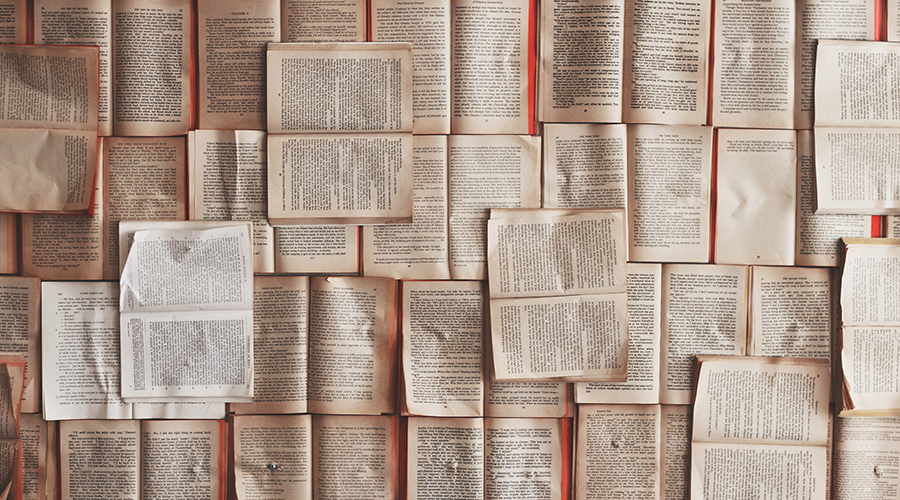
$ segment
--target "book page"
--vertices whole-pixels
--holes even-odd
[[[689,499],[690,487],[691,455],[691,442],[693,411],[693,407],[689,405],[662,405],[661,410],[661,431],[660,446],[661,450],[660,479],[661,499]]]
[[[323,499],[364,498],[374,500],[389,500],[397,498],[398,482],[397,458],[399,451],[398,418],[390,416],[359,416],[315,415],[313,419],[313,450],[314,462],[313,491],[316,498]]]
[[[205,230],[140,230],[136,232],[122,275],[120,317],[123,352],[123,397],[162,401],[186,397],[202,401],[241,402],[252,396],[252,287],[253,279],[250,249],[250,224],[234,222],[232,226]]]
[[[185,498],[200,500],[217,500],[222,497],[225,484],[225,461],[224,422],[216,420],[204,420],[160,421],[141,421],[141,498],[154,498],[162,500],[175,500]]]
[[[662,268],[660,264],[627,263],[628,351],[627,382],[618,383],[577,383],[575,397],[578,404],[605,403],[658,404],[660,399],[660,371],[662,287]]]
[[[621,0],[591,0],[557,1],[541,3],[540,20],[540,120],[547,122],[622,122],[624,56],[625,2]]]
[[[484,500],[500,500],[515,498],[562,499],[568,494],[568,483],[563,482],[563,462],[569,458],[564,451],[563,421],[558,419],[524,418],[516,419],[490,418],[484,420],[484,453],[485,473]]]
[[[120,393],[121,380],[119,326],[119,286],[114,282],[44,282],[42,286],[42,356],[43,414],[46,420],[98,418],[132,418],[132,406],[123,402]]]
[[[274,228],[275,273],[345,274],[357,273],[359,269],[359,227],[350,225],[317,225],[315,226],[282,226]]]
[[[104,211],[103,246],[104,278],[116,280],[120,277],[118,225],[120,220],[182,220],[186,219],[185,184],[185,143],[183,137],[161,138],[131,138],[112,137],[103,139],[104,190]]]
[[[849,500],[863,496],[875,500],[894,500],[900,497],[900,483],[896,465],[900,459],[900,450],[896,445],[900,437],[900,417],[863,417],[843,418],[837,417],[835,421],[835,429],[832,484],[832,500]]]
[[[381,276],[399,279],[449,279],[448,206],[448,153],[446,136],[413,136],[413,223],[401,225],[367,226],[363,228],[363,274],[367,276]]]
[[[404,409],[411,414],[431,416],[483,416],[484,384],[482,346],[485,321],[483,317],[484,297],[482,282],[476,281],[409,281],[402,284],[402,375],[405,398]]]
[[[111,65],[112,61],[110,53],[112,38],[112,2],[108,0],[34,0],[34,43],[41,45],[66,45],[99,46],[99,82],[98,133],[102,136],[112,136],[112,122],[110,118],[112,106]],[[13,4],[19,5],[21,0],[14,0]]]
[[[61,463],[60,485],[62,498],[109,498],[119,500],[141,500],[141,446],[140,436],[141,420],[74,420],[61,422],[59,428],[59,446]]]
[[[233,404],[232,409],[237,414],[286,413],[305,413],[307,408],[308,326],[309,278],[302,276],[254,276],[254,389],[253,404]]]
[[[900,47],[890,43],[856,41],[822,40],[817,46],[815,100],[826,105],[815,114],[815,126],[850,127],[895,127],[900,125],[900,97],[892,84],[900,75],[900,68],[893,62],[900,53]]]
[[[20,0],[2,0],[0,3],[0,44],[21,44],[25,43],[25,3]]]
[[[626,152],[627,128],[624,124],[556,124],[546,123],[543,130],[544,151],[543,172],[543,206],[549,208],[626,208],[627,186],[627,156]]]
[[[262,500],[290,499],[295,500],[313,500],[313,448],[312,415],[300,415],[239,415],[234,417],[234,477],[237,498],[252,498]]]
[[[678,0],[636,0],[626,3],[623,74],[623,121],[630,123],[653,123],[699,125],[706,124],[711,0],[682,1]]]
[[[792,129],[795,104],[795,91],[796,0],[776,0],[761,2],[748,2],[741,0],[716,0],[715,7],[712,124],[717,127],[776,128]]]
[[[196,130],[191,133],[192,150],[188,167],[191,220],[254,220],[253,237],[253,250],[254,272],[274,272],[274,233],[267,221],[267,141],[265,132],[249,130]]]
[[[876,25],[876,5],[879,0],[851,0],[844,2],[835,2],[828,0],[802,0],[797,3],[796,17],[798,42],[796,46],[795,62],[798,66],[795,70],[795,102],[794,129],[812,129],[814,121],[814,85],[816,70],[816,49],[818,40],[823,39],[858,40],[873,40],[879,33],[880,27]]]
[[[478,418],[448,418],[410,417],[408,421],[407,480],[407,499],[412,500],[424,500],[438,497],[480,499],[484,497],[485,479],[484,434],[485,420]]]
[[[367,2],[363,0],[281,0],[281,39],[286,42],[366,42],[366,12]]]
[[[666,404],[690,404],[693,400],[695,354],[725,354],[740,355],[744,353],[746,334],[747,268],[743,266],[701,265],[673,265],[663,266],[662,341],[660,380],[660,402]]]
[[[191,6],[189,0],[118,0],[114,3],[113,38],[113,129],[116,136],[166,136],[187,134],[191,119]]]
[[[792,130],[725,130],[718,131],[717,200],[715,263],[724,264],[793,265],[795,252],[797,172],[797,155],[796,132]]]
[[[22,500],[43,500],[47,498],[48,441],[48,426],[52,425],[45,421],[40,414],[21,414],[20,430],[23,468],[22,477]]]
[[[527,0],[511,0],[485,3],[478,0],[452,0],[451,37],[451,134],[528,134],[532,132],[534,71],[530,61],[533,54],[529,44],[532,36],[531,2]]]
[[[547,418],[563,418],[569,416],[568,407],[568,384],[563,382],[496,382],[488,380],[485,391],[485,416],[491,417],[518,418],[542,417]],[[489,366],[491,358],[486,358]]]
[[[659,262],[691,262],[704,263],[709,261],[711,202],[710,187],[712,175],[712,131],[711,127],[635,125],[629,127],[628,150],[632,153],[628,160],[629,196],[628,200],[629,260]]]
[[[638,495],[643,498],[659,498],[661,455],[661,407],[657,405],[579,405],[574,463],[575,500],[599,500],[614,497],[624,497]]]
[[[450,63],[451,57],[450,34],[451,4],[446,0],[434,0],[411,2],[400,0],[375,0],[371,6],[371,37],[373,42],[409,42],[412,46],[413,98],[414,134],[450,134]]]
[[[748,338],[748,354],[754,356],[780,356],[830,359],[832,322],[833,287],[830,268],[773,267],[753,266],[751,270],[752,278],[750,303],[751,317]]]
[[[21,413],[38,413],[43,395],[40,389],[41,373],[40,353],[41,347],[40,336],[41,284],[39,279],[34,278],[7,276],[0,276],[0,334],[0,352],[21,354],[25,357],[26,365],[24,388],[21,404]]]
[[[813,137],[813,132],[808,130],[799,130],[798,137],[799,181],[796,232],[796,266],[835,266],[839,265],[843,247],[841,237],[868,237],[871,233],[871,218],[863,215],[841,214],[816,214],[816,181],[822,182],[821,177],[816,178]]]
[[[18,252],[19,246],[19,234],[16,214],[0,214],[0,274],[16,274],[19,264]]]
[[[268,135],[268,212],[270,225],[326,224],[360,224],[411,223],[413,215],[413,136],[408,133],[340,134]]]
[[[900,293],[900,241],[887,239],[873,240],[862,239],[846,241],[847,246],[841,284],[841,300],[842,322],[844,326],[873,326],[900,325],[900,309],[895,299]]]
[[[886,4],[886,11],[883,15],[887,29],[887,40],[893,42],[900,41],[900,1],[896,0],[888,0]]]
[[[266,78],[265,70],[267,42],[281,42],[280,2],[276,0],[249,2],[238,0],[200,0],[197,5],[199,75],[199,126],[205,129],[264,129],[266,121]]]
[[[100,279],[104,277],[104,263],[106,256],[103,238],[103,223],[105,211],[103,183],[97,181],[94,191],[94,215],[89,217],[49,214],[25,214],[21,215],[22,237],[22,268],[25,275],[41,277],[46,280],[69,280]],[[104,167],[101,161],[97,174],[102,179]]]
[[[449,229],[451,277],[455,279],[487,279],[487,223],[491,208],[539,208],[541,201],[540,162],[540,136],[499,136],[493,135],[488,137],[472,136],[449,136]]]
[[[900,416],[900,381],[897,376],[898,368],[900,364],[900,327],[845,327],[842,332],[841,364],[843,373],[844,405],[846,410],[854,409],[878,411],[886,415]]]
[[[351,277],[313,277],[310,281],[309,369],[308,412],[313,413],[346,414],[372,414],[392,413],[395,409],[397,329],[396,283],[393,279]]]
[[[900,238],[900,216],[883,216],[884,222],[883,227],[884,225],[883,233],[884,237],[889,238]]]
[[[215,419],[224,419],[226,415],[226,404],[222,402],[192,402],[186,401],[164,402],[144,402],[132,403],[133,419],[153,419],[200,419],[204,420]]]

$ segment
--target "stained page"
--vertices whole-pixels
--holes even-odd
[[[280,498],[290,498],[296,500],[313,500],[313,439],[311,414],[299,415],[239,415],[234,417],[234,472],[237,498],[254,498],[262,500],[274,500]]]
[[[408,421],[407,450],[407,499],[412,500],[423,500],[443,496],[454,498],[483,499],[485,479],[484,436],[485,420],[480,418],[444,418],[410,417]]]

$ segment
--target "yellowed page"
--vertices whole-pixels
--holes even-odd
[[[556,124],[546,123],[543,130],[544,145],[543,178],[543,206],[550,208],[626,208],[627,190],[627,155],[626,151],[627,129],[624,124]]]
[[[528,418],[511,419],[501,418],[489,418],[484,420],[484,451],[485,475],[484,500],[502,500],[512,498],[565,499],[568,491],[563,490],[562,463],[570,457],[563,454],[562,420],[558,419]]]
[[[225,453],[221,420],[201,420],[161,421],[147,420],[141,422],[141,452],[140,461],[142,469],[141,492],[142,498],[156,498],[162,500],[174,500],[182,498],[191,498],[197,500],[217,500],[224,494],[220,487],[225,484],[224,479],[225,472],[221,467],[221,456]]]
[[[48,420],[97,418],[110,419],[132,418],[132,406],[123,402],[120,393],[120,346],[118,328],[119,286],[114,282],[44,282],[42,286],[42,358],[43,416]]]
[[[408,421],[407,499],[412,500],[423,500],[438,497],[476,499],[484,499],[484,479],[485,475],[484,460],[484,433],[485,421],[480,418],[446,418],[410,417]]]
[[[359,269],[359,227],[350,225],[318,225],[314,226],[282,226],[274,228],[275,273],[346,274],[358,273]]]
[[[23,470],[22,477],[22,500],[44,500],[48,498],[47,493],[48,439],[48,423],[38,414],[23,414],[21,419],[20,428],[22,443]]]
[[[34,43],[41,45],[75,45],[99,47],[99,120],[98,133],[102,136],[112,136],[111,112],[112,106],[111,68],[112,16],[112,3],[108,0],[34,0]]]
[[[661,340],[662,269],[661,264],[627,263],[628,348],[628,356],[627,381],[620,383],[577,383],[575,397],[578,404],[624,403],[635,404],[658,404],[660,399],[660,360]]]
[[[71,280],[102,279],[104,275],[104,261],[106,256],[103,238],[103,220],[105,212],[103,182],[97,182],[94,189],[94,216],[87,216],[23,214],[21,218],[22,232],[22,269],[24,275],[37,276],[46,280]],[[102,179],[104,167],[101,161],[97,172],[98,178]]]
[[[282,0],[281,29],[282,42],[366,42],[366,12],[367,2],[363,0]]]
[[[510,0],[499,3],[486,3],[479,0],[452,0],[451,43],[453,50],[451,62],[451,134],[529,134],[532,118],[529,114],[529,89],[533,84],[529,81],[528,60],[530,51],[528,27],[534,22],[529,16],[529,0]]]
[[[313,277],[310,284],[309,369],[308,411],[312,413],[347,414],[381,414],[395,411],[397,327],[396,282],[390,279],[354,277]]]
[[[184,220],[186,216],[185,185],[185,142],[183,137],[159,138],[132,138],[112,137],[103,139],[104,190],[103,231],[103,247],[104,279],[118,280],[120,276],[119,269],[118,223],[122,220]]]
[[[402,279],[450,279],[448,229],[448,163],[447,136],[413,136],[413,223],[409,225],[367,226],[363,228],[363,274],[367,276],[381,276]]]
[[[876,410],[886,415],[900,416],[900,378],[898,372],[900,365],[900,327],[849,327],[845,326],[842,333],[841,363],[844,381],[845,401],[845,409]]]
[[[313,448],[312,415],[301,415],[239,415],[234,417],[234,478],[237,499],[252,498],[262,500],[290,499],[299,500],[313,500]]]
[[[776,0],[761,2],[748,2],[740,0],[716,0],[715,5],[712,125],[720,127],[773,128],[794,129],[793,119],[795,104],[795,70],[796,22],[797,9],[795,0]]]
[[[622,0],[579,0],[575,1],[553,1],[540,4],[540,11],[539,107],[541,121],[552,122],[622,122],[623,98],[623,60],[626,2]]]
[[[797,2],[796,18],[797,28],[795,83],[795,102],[794,129],[812,129],[814,121],[814,84],[816,72],[816,47],[819,39],[860,40],[873,40],[880,33],[880,26],[876,26],[876,7],[880,0],[851,0],[839,2],[828,0],[802,0]]]
[[[2,16],[0,16],[0,44],[22,44],[26,42],[25,21],[25,9],[26,3],[22,0],[2,0],[0,3],[0,12],[2,12]]]
[[[570,416],[568,410],[568,384],[563,382],[495,382],[489,380],[486,385],[485,394],[485,415],[489,417],[520,418],[542,417],[547,418],[561,418]]]
[[[690,491],[691,452],[691,441],[693,410],[691,405],[662,405],[661,410],[661,440],[660,485],[661,493],[660,498],[665,499],[675,498],[682,499],[688,499]]]
[[[709,261],[710,239],[712,156],[712,128],[695,126],[676,126],[636,125],[629,127],[628,149],[631,153],[628,159],[629,188],[628,192],[629,260],[657,262],[691,262],[704,263]]]
[[[408,42],[412,44],[413,100],[414,134],[450,134],[450,91],[451,61],[450,38],[451,8],[449,0],[428,0],[413,2],[401,0],[373,0],[371,7],[371,37],[373,42]]]
[[[897,464],[900,457],[900,449],[896,445],[900,437],[900,417],[864,417],[842,418],[838,417],[835,421],[833,483],[832,500],[848,500],[860,498],[866,498],[874,500],[897,500],[900,496],[900,480],[897,473]]]
[[[16,214],[0,214],[0,271],[3,274],[14,274],[18,271],[19,263],[18,253],[19,249],[19,234]]]
[[[36,278],[1,276],[0,281],[0,323],[3,334],[0,338],[0,352],[23,354],[26,360],[25,384],[21,407],[21,413],[35,413],[39,411],[42,394],[40,386],[42,368],[40,361],[40,319],[41,287],[40,280]]]
[[[313,450],[314,462],[313,489],[315,498],[336,500],[355,498],[377,500],[390,500],[397,497],[398,477],[397,465],[394,459],[398,450],[397,418],[390,416],[358,416],[314,415],[313,420]]]
[[[254,272],[275,272],[274,233],[266,221],[267,213],[267,144],[265,132],[248,130],[199,130],[191,132],[193,151],[189,154],[190,219],[195,220],[254,220],[253,238]]]
[[[799,180],[796,231],[796,252],[795,261],[797,266],[839,266],[843,247],[840,238],[847,237],[868,237],[871,233],[871,222],[869,216],[849,214],[816,214],[816,183],[825,180],[820,176],[816,177],[814,153],[813,132],[808,130],[799,130],[798,135]]]
[[[491,208],[539,208],[541,201],[540,163],[540,136],[450,136],[449,141],[449,227],[451,278],[456,279],[487,279],[487,221]]]
[[[711,0],[635,0],[626,2],[623,75],[623,121],[630,123],[658,123],[676,125],[702,125],[706,123],[707,103]]]
[[[575,500],[597,500],[626,495],[644,498],[660,498],[661,436],[661,407],[657,405],[579,405],[574,463]]]
[[[254,388],[253,403],[232,405],[233,411],[237,414],[287,413],[303,413],[307,412],[308,358],[308,304],[309,278],[304,276],[255,276],[254,281]]]
[[[724,354],[739,355],[744,353],[746,334],[746,313],[748,269],[743,266],[701,265],[672,265],[663,266],[662,339],[660,381],[660,402],[666,404],[691,404],[693,400],[694,376],[694,356],[698,354]]]
[[[748,337],[748,354],[755,356],[786,356],[830,359],[832,322],[833,287],[830,268],[773,267],[753,266],[751,270],[752,279],[750,303],[751,315]]]
[[[114,421],[110,420],[76,420],[60,422],[59,430],[61,467],[60,476],[60,485],[62,498],[114,498],[118,500],[142,500],[140,485],[142,456],[140,435],[141,421],[135,420]],[[160,470],[154,474],[161,474]]]
[[[281,42],[280,0],[258,0],[251,2],[240,0],[199,0],[197,4],[199,101],[199,126],[205,129],[264,129],[266,121],[266,80],[265,67],[267,42]]]
[[[900,292],[900,240],[888,239],[861,239],[850,241],[847,247],[841,285],[841,300],[842,322],[843,326],[871,326],[900,325],[900,308],[896,300]]]
[[[797,155],[796,132],[792,130],[743,130],[725,129],[718,132],[717,201],[715,263],[724,264],[793,265],[795,252],[797,177]]]
[[[482,416],[484,412],[484,362],[482,354],[484,296],[482,283],[478,281],[409,281],[402,284],[402,322],[401,329],[404,408],[409,414],[429,416]]]
[[[113,131],[116,136],[169,136],[186,134],[190,126],[191,92],[191,5],[189,0],[115,0],[113,12]]]

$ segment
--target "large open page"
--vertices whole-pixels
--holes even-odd
[[[309,329],[309,371],[308,408],[311,413],[378,415],[395,411],[397,379],[396,375],[397,339],[396,281],[391,279],[354,277],[313,277],[310,284]]]
[[[141,470],[141,421],[135,420],[114,421],[106,420],[74,420],[60,423],[59,433],[60,467],[60,486],[62,498],[113,498],[119,500],[141,500],[140,488]]]
[[[543,135],[544,148],[543,165],[543,206],[549,208],[622,208],[626,206],[627,144],[627,127],[622,124],[549,124],[544,124]]]
[[[250,2],[239,0],[200,0],[197,5],[198,10],[199,98],[199,126],[205,129],[264,129],[266,121],[266,79],[265,68],[267,42],[281,42],[281,2],[274,0]]]
[[[482,283],[478,281],[408,281],[402,285],[402,373],[404,401],[404,410],[411,414],[431,416],[483,416],[484,386],[484,361],[482,355],[484,297]]]
[[[205,230],[140,230],[136,232],[122,275],[120,302],[121,316],[123,397],[157,401],[164,401],[187,397],[202,401],[239,402],[252,396],[253,351],[252,346],[252,298],[253,282],[249,223],[233,223],[229,226]]]
[[[529,418],[510,419],[503,418],[486,418],[484,422],[484,463],[485,473],[484,500],[504,500],[512,498],[531,498],[545,500],[560,500],[569,498],[569,483],[563,479],[568,470],[568,436],[564,435],[563,427],[569,422],[559,419]]]
[[[187,134],[191,120],[191,5],[189,0],[117,0],[113,5],[113,130],[116,136],[166,136]]]
[[[313,500],[313,456],[312,415],[240,415],[233,418],[234,483],[238,499],[251,498],[262,500],[274,500],[280,498],[296,500]]]
[[[451,133],[456,134],[528,134],[533,132],[533,85],[532,2],[528,0],[509,0],[501,2],[485,2],[478,0],[452,0],[451,43]]]
[[[792,130],[751,130],[719,129],[718,134],[717,199],[715,263],[727,264],[793,265],[795,252],[797,153],[796,132]]]
[[[579,0],[542,2],[540,8],[540,64],[539,68],[540,120],[548,122],[622,122],[623,55],[625,22],[625,2],[621,0],[602,0],[598,1]]]
[[[407,499],[412,500],[423,500],[439,497],[479,499],[484,497],[485,470],[484,463],[484,434],[485,420],[480,418],[444,418],[412,417],[408,419],[407,480]]]
[[[313,492],[317,499],[339,499],[362,498],[374,500],[391,500],[397,497],[399,487],[397,458],[399,454],[398,418],[390,416],[359,416],[315,415],[313,419],[313,457],[314,461]]]
[[[224,422],[219,420],[165,421],[141,420],[140,464],[142,468],[141,481],[141,499],[175,500],[183,498],[198,500],[222,500],[225,496],[225,430]]]

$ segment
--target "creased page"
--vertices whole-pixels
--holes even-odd
[[[569,458],[564,453],[562,419],[524,418],[519,419],[489,418],[484,421],[485,500],[502,500],[512,498],[551,500],[568,498],[568,484],[562,481],[563,462]]]
[[[725,264],[793,265],[795,252],[797,152],[796,132],[792,130],[750,130],[720,129],[718,133],[717,202],[715,263]]]
[[[76,420],[61,422],[59,430],[61,469],[60,485],[62,498],[107,498],[119,500],[141,500],[140,488],[141,470],[141,449],[140,434],[141,420],[112,421],[108,420]]]
[[[712,128],[695,126],[671,126],[629,125],[628,150],[628,171],[629,185],[628,194],[629,260],[656,262],[691,262],[704,263],[709,261],[710,245],[712,155]]]
[[[42,353],[43,415],[46,420],[133,418],[131,405],[124,403],[121,397],[121,380],[118,300],[119,288],[115,282],[44,282],[42,286]]]
[[[484,412],[484,374],[482,353],[484,296],[481,281],[408,281],[402,285],[402,369],[405,410],[414,415],[437,416],[482,416]]]
[[[225,480],[224,459],[225,449],[223,421],[215,420],[181,421],[159,421],[147,420],[141,422],[141,499],[175,500],[189,498],[196,500],[220,500],[224,495]]]
[[[389,415],[367,416],[315,415],[313,419],[313,450],[314,462],[313,491],[317,499],[342,499],[391,500],[397,498],[398,484],[397,456],[399,452],[398,419]]]
[[[381,276],[399,279],[449,279],[448,184],[447,136],[413,136],[413,223],[408,225],[367,226],[363,228],[363,274],[367,276]]]
[[[625,0],[578,0],[541,2],[540,13],[540,120],[548,122],[622,122],[623,57],[625,21]]]
[[[900,327],[844,327],[842,335],[841,364],[844,378],[845,406],[848,410],[856,409],[878,411],[882,414],[900,416],[900,378],[897,371],[900,366]]]
[[[485,465],[484,448],[484,418],[445,418],[411,417],[408,421],[407,499],[412,500],[425,500],[437,497],[460,498],[479,500],[484,498]]]
[[[116,136],[169,136],[186,134],[190,126],[191,102],[191,4],[189,0],[115,0],[113,16],[113,131]]]
[[[627,127],[622,124],[556,124],[546,123],[543,132],[544,151],[543,164],[543,207],[552,208],[626,208],[627,186]]]
[[[308,412],[313,413],[346,414],[371,414],[393,413],[396,405],[397,310],[396,299],[396,282],[391,279],[355,277],[313,277],[310,284],[309,369]]]
[[[624,498],[634,495],[641,498],[659,498],[661,459],[660,451],[661,421],[661,407],[657,405],[580,405],[577,426],[575,464],[575,500],[600,500],[619,497]]]
[[[451,275],[453,279],[487,279],[487,222],[491,208],[538,208],[541,202],[540,159],[540,137],[522,136],[492,136],[487,137],[477,136],[453,136],[449,137],[449,227]]]
[[[121,314],[123,397],[159,401],[188,397],[198,400],[239,402],[252,396],[253,351],[252,346],[252,286],[253,282],[249,223],[236,223],[232,226],[205,230],[145,230],[136,232],[122,276],[120,302]]]
[[[283,42],[366,42],[366,22],[367,4],[366,0],[281,0],[281,34]]]
[[[707,103],[711,0],[635,0],[626,2],[623,75],[623,121],[630,123],[657,123],[677,125],[702,125],[706,123]]]
[[[313,500],[313,467],[312,416],[307,415],[240,415],[234,417],[234,469],[236,494],[238,499],[276,500],[280,499],[303,500]]]
[[[249,404],[233,404],[231,408],[237,414],[260,413],[305,413],[307,409],[308,365],[308,324],[309,278],[302,276],[255,276],[254,281],[254,401]]]
[[[264,129],[266,121],[266,80],[265,67],[267,42],[281,42],[280,1],[272,0],[248,2],[240,0],[200,0],[197,4],[198,13],[199,93],[199,126],[205,129]]]

